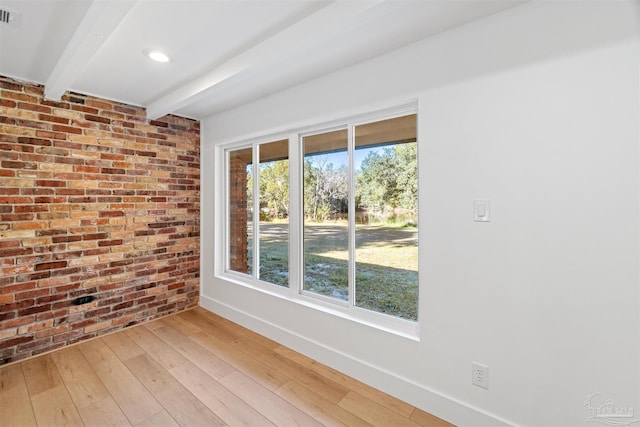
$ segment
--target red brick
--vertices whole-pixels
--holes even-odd
[[[3,91],[2,94],[5,98],[15,100],[22,101],[33,104],[37,104],[38,102],[38,98],[34,96],[27,95],[22,93],[17,93],[13,92]]]
[[[101,171],[102,174],[125,174],[125,170],[124,169],[108,168],[102,168]]]
[[[46,296],[42,296],[35,299],[37,304],[41,304],[63,300],[67,298],[67,294],[64,293],[60,294],[49,295],[46,293],[43,294]],[[46,287],[45,289],[42,289],[42,291],[47,291]]]
[[[0,293],[5,294],[14,294],[23,291],[36,288],[36,281],[32,282],[22,282],[12,285],[5,285],[0,288]]]
[[[33,253],[33,249],[29,248],[17,248],[13,249],[8,249],[0,250],[0,258],[11,257],[16,256],[27,255]]]
[[[22,326],[19,328],[18,333],[21,335],[51,327],[53,326],[53,320],[45,320],[47,321],[43,321]]]
[[[16,197],[9,196],[5,197],[0,197],[0,204],[17,205],[22,205],[30,203],[33,203],[33,198],[29,197]]]
[[[18,352],[24,352],[29,350],[33,350],[40,347],[40,353],[51,349],[50,345],[52,341],[50,337],[37,340],[33,340],[28,343],[18,346]]]
[[[14,101],[2,99],[0,99],[0,106],[10,108],[12,108],[16,107],[17,103]]]
[[[69,330],[69,326],[67,325],[63,325],[52,328],[44,329],[43,329],[36,332],[35,336],[36,338],[40,338],[59,335],[63,333],[65,333]]]
[[[0,348],[17,346],[17,345],[32,341],[34,340],[34,336],[21,336],[23,337],[19,337],[3,341],[0,341]]]
[[[55,269],[63,268],[67,266],[67,261],[55,261],[57,262],[53,262],[38,264],[35,266],[35,270],[37,271]]]
[[[16,82],[14,82],[7,80],[0,80],[0,88],[8,90],[17,91],[22,91],[24,86]]]
[[[99,214],[100,217],[120,217],[125,216],[125,213],[122,211],[103,211],[99,212]],[[0,199],[1,201],[1,197]]]
[[[20,194],[20,189],[18,188],[12,188],[4,187],[0,187],[0,195],[10,196],[8,195],[14,196]]]
[[[35,111],[45,113],[49,113],[53,110],[49,107],[35,104],[31,104],[23,102],[19,102],[17,106],[20,110]]]
[[[44,99],[39,102],[43,105],[45,105],[53,107],[60,109],[69,109],[69,104],[64,102],[60,102]]]
[[[64,333],[56,335],[53,337],[53,341],[56,342],[65,341],[69,343],[72,343],[72,339],[73,340],[77,339],[83,336],[83,331],[81,330],[77,330],[79,331],[71,331]]]
[[[49,209],[49,207],[44,205],[40,206],[36,205],[24,205],[20,206],[15,206],[13,210],[17,213],[32,212],[47,212]]]
[[[3,287],[4,287],[11,284],[15,281],[15,278],[13,277],[0,277],[0,286]],[[4,264],[11,265],[10,263],[11,261],[9,260]],[[3,272],[7,271],[5,270],[7,269],[3,269]]]
[[[0,304],[10,303],[15,301],[15,295],[9,294],[0,294]]]
[[[110,102],[106,102],[101,100],[93,99],[88,99],[85,101],[85,105],[103,110],[112,110],[114,105]]]
[[[86,114],[85,117],[86,120],[91,121],[97,122],[105,124],[111,124],[111,120],[107,118],[93,115],[89,114]]]
[[[36,317],[34,316],[26,316],[21,318],[6,320],[0,323],[0,329],[4,329],[8,328],[15,327],[32,323],[36,321]]]
[[[63,125],[53,125],[52,127],[53,131],[66,133],[73,134],[82,134],[82,129],[76,127]]]
[[[36,94],[42,96],[44,95],[44,86],[35,84],[33,85],[24,85],[23,89],[25,93]]]
[[[20,246],[20,242],[18,241],[4,240],[6,241],[0,241],[0,248],[18,247]]]
[[[45,180],[36,180],[36,184],[37,186],[46,187],[64,187],[68,185],[65,181]]]
[[[11,296],[14,296],[16,300],[28,299],[33,298],[40,297],[44,295],[48,295],[49,293],[49,289],[44,288],[46,289],[38,289],[24,292],[13,295]],[[38,298],[38,303],[40,300],[40,298]]]
[[[12,311],[0,311],[0,324],[2,324],[11,319],[14,319],[16,316],[16,312]]]
[[[64,133],[59,133],[47,131],[42,131],[40,130],[36,132],[36,136],[40,138],[43,138],[48,140],[52,139],[65,140],[66,138],[66,134]],[[40,144],[43,145],[52,145],[51,141],[48,141],[42,140],[49,143],[47,144]]]
[[[39,114],[39,119],[43,121],[53,122],[63,124],[69,124],[69,119],[64,117],[47,115],[48,114]]]
[[[19,169],[36,170],[37,168],[37,164],[33,163],[28,163],[17,161],[3,161],[0,163],[0,167],[10,169]]]
[[[54,310],[42,313],[37,314],[36,320],[41,321],[39,320],[62,318],[66,317],[68,314],[68,310],[66,309],[57,309],[59,310]],[[56,324],[58,323],[53,322]],[[58,322],[59,324],[59,319]]]
[[[45,304],[38,306],[34,306],[18,310],[18,316],[20,317],[38,313],[50,311],[51,307],[51,304]]]

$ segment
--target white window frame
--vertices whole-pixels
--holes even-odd
[[[219,146],[223,155],[224,166],[221,171],[224,194],[224,211],[222,227],[224,236],[222,250],[222,268],[216,268],[217,276],[223,279],[318,310],[414,340],[419,340],[420,324],[420,315],[416,321],[405,319],[355,306],[355,263],[354,259],[355,243],[354,238],[355,216],[354,201],[355,197],[354,160],[354,128],[360,125],[414,114],[418,115],[417,101],[402,105],[310,126],[302,126],[286,132],[224,144]],[[349,199],[348,225],[349,229],[349,297],[346,301],[317,294],[303,289],[303,237],[303,162],[302,137],[339,129],[348,129]],[[289,140],[289,275],[288,287],[267,282],[257,279],[259,266],[256,260],[257,232],[259,228],[255,222],[256,206],[259,202],[257,187],[259,182],[256,178],[258,145],[285,139]],[[229,270],[229,208],[230,204],[229,185],[229,151],[252,147],[254,175],[254,236],[253,240],[254,270],[252,275]],[[419,166],[420,148],[418,143],[417,156]],[[418,178],[420,173],[418,165]]]

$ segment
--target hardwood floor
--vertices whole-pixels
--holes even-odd
[[[446,422],[222,318],[199,308],[154,321],[18,363],[0,368],[0,423],[4,426],[191,426],[335,426],[452,426]]]

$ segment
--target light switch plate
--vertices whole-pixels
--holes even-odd
[[[486,199],[473,199],[473,220],[476,222],[490,222],[490,200]]]

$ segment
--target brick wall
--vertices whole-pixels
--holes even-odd
[[[199,122],[170,115],[156,121],[148,121],[142,108],[68,92],[60,103],[43,100],[43,86],[22,83],[0,76],[0,365],[197,305],[199,286]],[[80,296],[94,296],[95,300],[87,304],[73,305]]]

